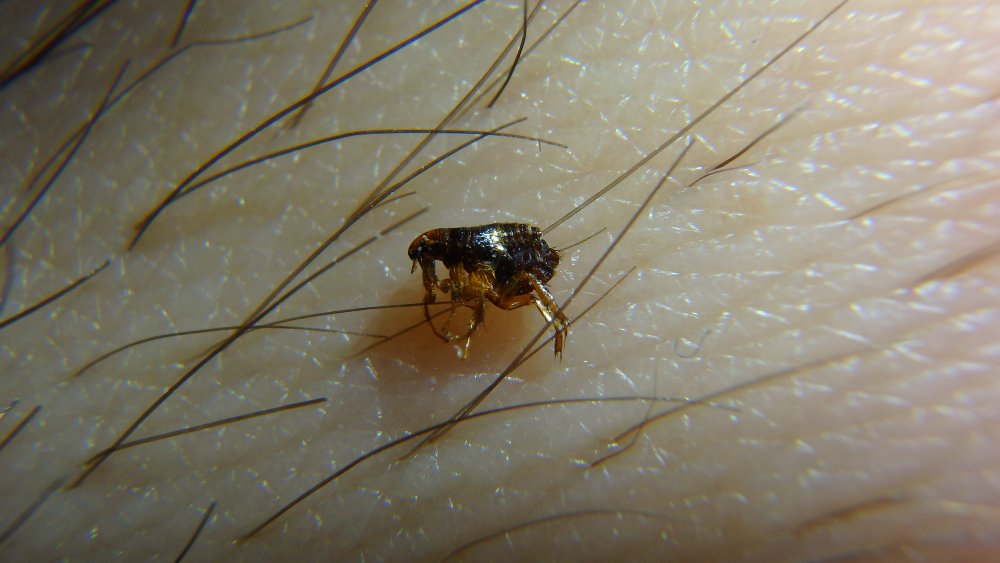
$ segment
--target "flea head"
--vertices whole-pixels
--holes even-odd
[[[415,271],[418,264],[429,263],[441,258],[444,248],[444,244],[442,234],[440,229],[434,229],[418,236],[410,245],[408,251],[408,256],[413,262],[413,266],[411,272]]]

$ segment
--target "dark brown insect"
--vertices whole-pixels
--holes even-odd
[[[459,354],[466,356],[472,335],[485,316],[485,304],[487,300],[502,309],[509,310],[534,303],[544,318],[552,323],[556,332],[554,346],[556,355],[561,355],[569,322],[559,309],[545,284],[552,278],[559,263],[559,254],[541,238],[541,231],[536,227],[519,223],[495,223],[481,226],[433,229],[417,237],[410,245],[408,255],[413,262],[412,272],[421,266],[425,291],[424,304],[425,315],[435,334],[447,343],[465,338],[465,343]],[[452,311],[440,332],[431,321],[427,305],[436,302],[437,290],[451,295]],[[464,335],[452,332],[448,326],[459,305],[470,307],[473,311]],[[439,281],[435,269],[435,261],[441,261],[448,270],[449,278]]]

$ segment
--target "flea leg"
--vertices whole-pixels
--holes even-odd
[[[556,355],[561,355],[563,349],[568,326],[568,320],[562,313],[556,314],[558,307],[553,298],[544,285],[538,278],[526,272],[523,276],[529,281],[535,293],[531,293],[504,297],[494,294],[489,296],[490,300],[501,309],[510,310],[534,303],[547,322],[552,323],[556,332],[554,344]]]
[[[451,310],[447,318],[442,327],[442,334],[438,335],[446,342],[451,342],[464,337],[451,331],[450,327],[450,323],[455,315],[457,308],[461,305],[465,305],[465,295],[468,291],[470,286],[470,277],[465,271],[462,266],[453,266],[449,271],[450,278],[439,283],[442,291],[451,295]]]
[[[463,304],[473,309],[472,315],[469,321],[467,330],[464,335],[465,341],[464,345],[459,354],[463,359],[467,358],[472,336],[479,326],[485,320],[485,311],[486,295],[492,292],[492,286],[496,282],[491,270],[485,269],[480,269],[468,275],[468,283],[463,287],[461,292],[453,292],[453,299],[460,299]]]
[[[436,274],[434,261],[420,261],[419,263],[422,273],[423,284],[425,289],[424,301],[425,305],[436,302],[436,289],[441,286]],[[415,267],[419,262],[414,262]]]
[[[503,298],[496,296],[491,296],[491,301],[498,307],[505,310],[511,310],[531,304],[536,301],[535,297],[531,294],[525,294],[521,295],[516,295],[511,297]]]
[[[472,336],[478,326],[485,318],[485,306],[486,300],[481,295],[473,307],[473,314],[469,322],[468,330],[464,336],[465,340],[464,346],[460,350],[459,354],[463,360],[467,358]]]
[[[429,304],[436,302],[436,292],[439,287],[443,291],[447,292],[446,286],[450,286],[450,280],[439,281],[436,274],[434,261],[420,261],[419,265],[422,271],[422,277],[425,290],[425,295],[423,301],[423,309],[425,318],[433,333],[444,341],[449,342],[446,336],[440,333],[433,323],[429,311]],[[414,261],[414,269],[419,262]]]
[[[556,332],[554,342],[554,351],[556,356],[561,356],[563,350],[569,323],[568,318],[560,311],[558,306],[554,299],[545,286],[537,277],[527,272],[525,275],[535,290],[534,301],[538,309],[545,319],[552,324]]]

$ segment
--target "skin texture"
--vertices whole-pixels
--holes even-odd
[[[45,298],[110,259],[108,268],[63,298],[0,332],[2,405],[18,401],[0,420],[3,437],[38,404],[42,408],[0,452],[3,559],[175,559],[213,502],[217,504],[188,558],[265,560],[300,555],[322,559],[753,559],[986,558],[1000,544],[1000,456],[997,444],[998,189],[998,8],[988,1],[853,1],[691,130],[692,145],[681,164],[566,311],[574,319],[633,266],[628,279],[572,326],[562,361],[552,358],[550,343],[502,382],[477,410],[557,399],[639,396],[706,398],[644,428],[627,451],[592,468],[591,463],[631,443],[616,434],[678,403],[594,402],[529,408],[468,420],[403,463],[404,446],[357,466],[244,542],[235,542],[295,497],[371,448],[446,419],[501,374],[543,325],[536,310],[489,310],[464,362],[424,326],[361,354],[373,337],[287,330],[255,331],[206,364],[135,431],[137,438],[321,396],[325,403],[115,452],[77,488],[59,490],[227,333],[162,340],[133,349],[73,378],[81,365],[114,347],[145,336],[241,323],[297,265],[335,231],[422,137],[401,134],[345,140],[239,172],[168,208],[130,251],[133,227],[189,173],[236,138],[310,91],[362,6],[354,2],[216,2],[197,4],[179,42],[244,36],[314,17],[299,27],[257,41],[194,49],[176,59],[101,117],[49,193],[4,247],[10,289],[3,319]],[[526,116],[512,131],[564,143],[568,149],[493,137],[457,154],[401,189],[417,193],[364,216],[328,249],[310,272],[423,207],[428,211],[350,256],[272,313],[271,319],[334,309],[419,302],[424,291],[404,252],[414,236],[431,228],[512,221],[548,226],[653,151],[773,58],[836,6],[833,2],[725,2],[593,2],[580,6],[519,65],[507,89],[491,110],[481,101],[451,128],[486,129]],[[5,226],[27,205],[24,184],[50,152],[92,115],[126,58],[125,84],[166,54],[186,2],[122,3],[109,8],[49,60],[0,91]],[[378,128],[434,127],[479,78],[521,26],[521,4],[488,2],[318,99],[296,128],[269,128],[213,170],[268,151],[339,132]],[[553,247],[566,247],[605,227],[608,231],[566,252],[550,287],[559,303],[567,299],[683,150],[683,138],[545,238]],[[378,4],[333,74],[338,76],[455,9],[458,4]],[[30,3],[0,4],[4,61],[57,20],[70,3],[54,1],[48,13]],[[419,307],[346,314],[294,324],[388,335],[423,319]],[[691,183],[793,113],[788,120],[729,166],[744,166]],[[569,6],[552,1],[529,27],[529,45]],[[407,171],[467,139],[435,139]]]

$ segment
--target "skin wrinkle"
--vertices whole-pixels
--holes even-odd
[[[571,328],[562,361],[538,353],[479,408],[576,397],[661,394],[695,399],[720,393],[735,411],[692,406],[647,425],[629,451],[590,469],[615,436],[648,417],[641,401],[527,409],[468,422],[403,464],[391,453],[364,463],[241,545],[232,542],[307,488],[373,447],[446,418],[488,384],[541,325],[536,312],[489,309],[465,362],[424,327],[350,358],[372,340],[346,334],[264,330],[250,332],[190,381],[142,426],[136,438],[317,397],[328,403],[119,451],[76,491],[57,491],[0,548],[4,560],[176,558],[214,501],[214,510],[186,558],[267,560],[296,554],[319,558],[438,559],[479,537],[558,514],[649,512],[666,518],[570,518],[462,552],[476,559],[820,559],[842,555],[995,553],[1000,542],[998,476],[996,353],[997,289],[995,179],[998,152],[996,8],[986,1],[854,1],[691,133],[696,140],[677,173],[566,314],[573,318],[632,265],[638,271]],[[3,319],[66,286],[110,258],[108,268],[54,304],[0,332],[0,404],[18,404],[0,420],[0,437],[39,404],[42,408],[0,454],[0,531],[115,438],[220,335],[167,338],[115,356],[74,380],[73,371],[113,347],[152,334],[238,324],[282,278],[335,229],[419,138],[401,136],[345,140],[240,172],[166,210],[131,254],[124,251],[136,222],[204,160],[268,116],[311,91],[363,2],[216,2],[197,3],[179,43],[254,34],[313,15],[307,24],[252,43],[207,47],[152,77],[104,115],[51,191],[11,240],[16,274]],[[430,211],[347,259],[275,311],[265,322],[317,311],[420,301],[423,289],[404,251],[414,236],[429,229],[513,220],[545,227],[605,185],[761,66],[836,4],[832,2],[585,3],[523,61],[494,109],[479,108],[448,127],[483,130],[526,116],[511,132],[566,143],[568,151],[511,139],[487,138],[404,187],[416,195],[380,207],[345,235],[310,271],[426,205]],[[274,126],[207,174],[287,146],[348,130],[434,127],[522,26],[521,2],[489,2],[316,101],[297,129]],[[3,198],[26,198],[22,186],[51,150],[85,122],[126,58],[135,73],[168,51],[185,3],[116,3],[78,35],[89,47],[44,63],[0,93]],[[680,144],[545,238],[564,248],[604,228],[616,234],[680,149]],[[337,69],[349,69],[456,7],[458,3],[377,4]],[[392,334],[423,317],[418,308],[335,315],[309,324],[351,332]],[[568,251],[549,287],[562,303],[612,239],[606,233]],[[0,28],[28,40],[36,17],[13,5],[0,5]],[[683,189],[792,112],[795,117],[720,172]],[[570,3],[547,2],[527,29],[529,45]],[[438,136],[410,170],[464,140]],[[3,204],[5,226],[23,206]],[[0,54],[12,61],[14,39],[5,39]],[[699,343],[675,353],[674,341]]]

